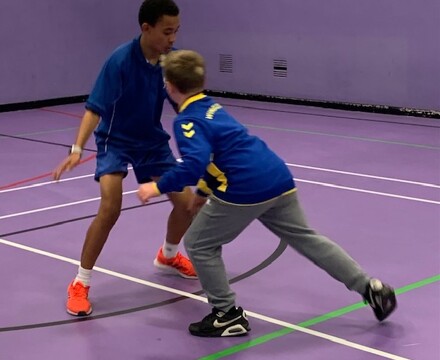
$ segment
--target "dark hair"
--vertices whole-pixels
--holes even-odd
[[[161,17],[165,15],[172,16],[179,16],[179,8],[173,0],[144,0],[139,10],[138,19],[140,27],[143,23],[147,23],[152,26],[155,26],[158,21]]]

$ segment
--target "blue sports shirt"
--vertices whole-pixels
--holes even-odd
[[[253,204],[266,201],[291,191],[295,191],[295,184],[292,175],[282,159],[271,150],[260,138],[250,135],[245,127],[237,121],[212,99],[204,94],[198,94],[188,99],[182,105],[173,125],[175,137],[183,162],[164,174],[157,184],[158,190],[162,193],[181,191],[183,187],[197,184],[197,192],[201,195],[211,195],[225,202],[240,205]]]
[[[164,130],[160,121],[166,92],[164,86],[162,71],[160,64],[154,65],[148,63],[141,50],[140,36],[122,45],[116,49],[106,61],[97,79],[93,89],[86,103],[86,108],[99,115],[101,120],[95,131],[95,135],[98,141],[102,140],[127,149],[142,149],[149,150],[169,141],[170,137]]]

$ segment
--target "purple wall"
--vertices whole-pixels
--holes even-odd
[[[178,46],[196,49],[206,56],[209,72],[208,89],[290,97],[315,100],[345,102],[440,110],[440,0],[407,1],[397,0],[370,0],[361,2],[356,0],[306,0],[176,0],[182,9],[182,25]],[[141,0],[2,0],[0,6],[0,104],[82,95],[88,93],[104,60],[117,45],[130,39],[138,33],[137,13]],[[273,77],[273,59],[285,60],[287,64],[287,77]],[[232,73],[219,72],[219,54],[232,55]]]
[[[1,0],[0,9],[0,104],[40,100],[88,94],[102,64],[111,51],[119,44],[132,38],[138,33],[137,17],[138,7],[141,1],[101,0]]]
[[[180,46],[199,50],[207,59],[209,74],[208,89],[281,96],[305,99],[395,106],[435,110],[440,110],[440,0],[407,1],[395,0],[370,0],[366,1],[348,0],[221,0],[180,0],[183,24],[180,40]],[[287,60],[287,78],[278,78],[273,76],[273,59]],[[219,54],[232,55],[233,73],[219,72]]]

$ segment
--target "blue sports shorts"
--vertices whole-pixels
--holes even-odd
[[[97,142],[97,146],[98,150],[96,159],[97,163],[95,174],[95,180],[99,181],[100,177],[107,174],[116,173],[123,173],[127,177],[128,169],[128,165],[131,164],[133,168],[138,184],[152,181],[152,177],[158,177],[162,175],[168,170],[176,166],[177,162],[167,142],[150,150],[129,149],[129,150],[113,144],[106,144],[103,142]]]

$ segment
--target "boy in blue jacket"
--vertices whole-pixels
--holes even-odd
[[[242,308],[235,305],[235,293],[230,288],[221,254],[221,247],[236,238],[256,218],[283,241],[342,283],[349,289],[358,292],[370,305],[379,321],[384,320],[396,308],[396,297],[393,289],[379,280],[370,278],[351,257],[335,243],[311,229],[308,225],[298,200],[295,182],[285,163],[260,138],[248,134],[247,130],[212,99],[203,93],[205,74],[204,60],[197,52],[180,50],[168,54],[163,63],[165,83],[168,94],[178,104],[179,112],[174,122],[174,132],[177,144],[183,160],[179,165],[163,174],[160,180],[139,185],[138,196],[142,202],[147,202],[150,198],[173,191],[180,191],[186,186],[198,184],[193,205],[194,212],[198,213],[184,237],[185,248],[195,268],[209,303],[213,307],[212,312],[200,321],[189,325],[190,333],[197,336],[214,337],[244,335],[250,330],[249,323]]]

